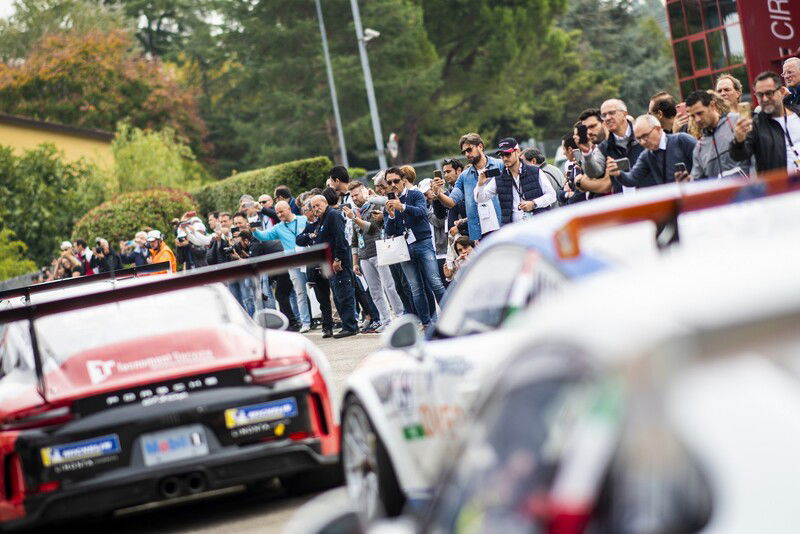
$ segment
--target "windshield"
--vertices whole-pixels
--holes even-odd
[[[221,295],[219,289],[213,286],[206,286],[130,300],[44,317],[35,322],[37,335],[43,355],[61,365],[71,357],[90,349],[131,340],[179,331],[212,328],[231,321],[226,302]]]

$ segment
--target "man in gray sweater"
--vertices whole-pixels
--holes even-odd
[[[731,143],[734,139],[734,129],[739,117],[738,113],[732,112],[722,115],[718,109],[711,93],[704,91],[696,91],[689,94],[686,99],[687,111],[701,130],[703,135],[693,150],[693,161],[690,174],[686,172],[681,174],[688,176],[693,180],[708,179],[717,179],[730,176],[746,176],[749,171],[749,160],[737,161],[732,158],[729,151]],[[679,181],[686,176],[680,176]]]

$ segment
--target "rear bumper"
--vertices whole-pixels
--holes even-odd
[[[195,458],[155,468],[116,471],[46,494],[32,496],[25,500],[26,517],[0,525],[0,529],[8,530],[75,517],[107,513],[118,509],[156,502],[165,502],[171,500],[162,493],[162,482],[169,477],[177,477],[181,480],[188,475],[201,474],[205,484],[204,491],[219,489],[273,477],[313,471],[328,466],[334,466],[339,460],[338,456],[325,456],[319,453],[319,439],[307,439],[300,442],[282,441],[249,445],[245,447],[231,447],[204,458],[200,464]],[[185,488],[180,496],[186,495],[189,489]]]

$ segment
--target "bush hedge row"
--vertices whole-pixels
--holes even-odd
[[[260,169],[239,173],[213,184],[208,184],[194,191],[193,196],[198,202],[203,218],[208,212],[216,210],[234,212],[238,207],[238,202],[241,194],[249,194],[256,198],[260,195],[266,193],[272,195],[275,187],[279,185],[287,185],[294,195],[315,187],[323,187],[329,172],[333,165],[330,159],[326,157],[317,157],[280,164]]]
[[[197,210],[197,204],[192,195],[186,192],[172,189],[152,189],[145,191],[139,191],[122,194],[92,209],[75,224],[72,234],[72,240],[83,239],[93,248],[95,238],[99,237],[107,239],[112,247],[118,250],[119,242],[133,239],[135,233],[146,227],[160,230],[174,252],[174,237],[170,223],[171,219],[181,217],[186,211]]]

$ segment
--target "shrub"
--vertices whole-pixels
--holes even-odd
[[[27,249],[26,245],[22,241],[15,240],[15,236],[12,230],[6,228],[0,230],[0,281],[4,280],[35,271],[36,267],[35,263],[25,257]]]
[[[72,233],[72,240],[82,238],[93,247],[94,238],[101,237],[107,239],[116,250],[120,241],[133,239],[135,233],[147,227],[160,230],[168,243],[174,250],[174,236],[170,222],[173,218],[179,217],[187,211],[197,210],[197,205],[191,194],[182,191],[167,189],[154,189],[146,191],[140,191],[122,194],[111,200],[104,203],[90,211],[76,223]]]
[[[203,214],[216,210],[225,211],[233,211],[237,209],[239,197],[243,194],[251,194],[256,198],[261,194],[267,193],[271,195],[277,185],[283,184],[289,187],[294,196],[313,187],[323,187],[329,171],[333,165],[328,157],[317,157],[285,163],[261,169],[239,173],[216,183],[204,186],[193,192]]]

